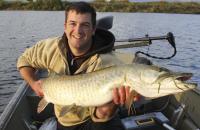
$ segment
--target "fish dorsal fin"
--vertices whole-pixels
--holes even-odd
[[[69,106],[66,106],[62,107],[61,111],[59,115],[59,117],[62,117],[63,116],[71,110],[75,108],[76,106],[77,105],[73,104]]]
[[[43,98],[42,98],[39,103],[39,105],[38,103],[37,113],[41,113],[46,107],[48,104],[48,102]]]

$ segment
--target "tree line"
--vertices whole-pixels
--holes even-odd
[[[128,0],[110,0],[110,2],[106,2],[106,0],[96,0],[90,3],[95,7],[95,9],[99,12],[142,12],[161,13],[185,13],[196,14],[200,14],[200,3],[192,2],[163,2],[165,1],[157,2],[128,2]],[[0,10],[47,10],[51,11],[64,10],[71,3],[67,1],[62,2],[61,0],[38,0],[34,1],[32,0],[28,0],[28,2],[18,2],[20,1],[14,2],[6,2],[2,0],[0,0]]]

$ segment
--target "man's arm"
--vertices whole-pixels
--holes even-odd
[[[30,67],[21,67],[19,70],[20,73],[23,79],[28,82],[28,83],[36,94],[39,96],[43,96],[43,93],[41,87],[41,80],[38,80],[35,74],[35,69]]]
[[[43,93],[41,87],[41,80],[38,80],[38,79],[35,74],[35,68],[48,68],[48,66],[51,62],[51,60],[45,60],[47,56],[48,58],[52,53],[48,51],[47,50],[48,47],[50,50],[54,50],[49,48],[51,47],[55,48],[54,44],[51,42],[55,42],[49,39],[46,40],[43,40],[38,42],[33,46],[31,47],[26,49],[23,53],[18,59],[17,63],[17,67],[22,77],[31,87],[34,92],[39,96],[43,96]],[[50,59],[49,57],[48,59]]]

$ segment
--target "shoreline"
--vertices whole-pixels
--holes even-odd
[[[98,12],[123,12],[132,13],[130,12],[137,13],[169,13],[188,14],[200,14],[200,3],[194,2],[114,2],[110,3],[102,2],[91,2],[91,4],[97,11]],[[6,2],[0,1],[0,11],[10,10],[15,11],[15,10],[19,10],[24,11],[22,10],[29,11],[60,11],[65,10],[65,6],[66,7],[71,3],[67,2],[62,2],[59,0],[39,0],[36,2],[30,2],[26,3],[18,2]]]

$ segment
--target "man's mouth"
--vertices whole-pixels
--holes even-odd
[[[82,37],[77,35],[73,35],[73,38],[77,39],[81,39]]]

